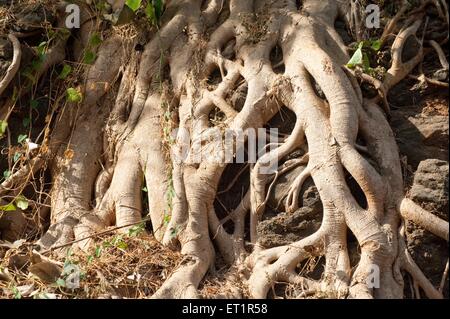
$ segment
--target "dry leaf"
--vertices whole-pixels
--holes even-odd
[[[44,261],[37,263],[30,266],[29,269],[30,273],[31,273],[36,276],[43,281],[49,283],[54,283],[60,276],[62,272],[62,268],[56,264],[52,262],[47,261]]]

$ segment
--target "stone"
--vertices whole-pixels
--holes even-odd
[[[292,213],[284,212],[285,208],[285,199],[292,181],[300,174],[304,167],[298,167],[280,178],[269,198],[268,207],[262,221],[258,225],[257,229],[259,241],[259,244],[267,248],[286,245],[306,237],[318,230],[321,224],[323,207],[317,189],[314,185],[312,179],[308,179],[305,183],[300,194],[300,199],[299,203],[301,207]]]
[[[436,210],[444,214],[448,214],[448,194],[449,162],[436,159],[428,159],[421,162],[420,163],[414,177],[413,185],[410,191],[410,198],[416,202],[420,203],[428,209],[434,211]],[[448,219],[448,215],[443,217]]]
[[[391,125],[394,131],[399,148],[401,154],[407,157],[408,164],[415,170],[421,161],[431,158],[442,160],[447,160],[448,156],[449,120],[447,115],[433,113],[425,114],[417,114],[415,110],[406,108],[402,110],[396,110],[392,112]]]

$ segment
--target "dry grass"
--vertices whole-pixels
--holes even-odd
[[[163,247],[150,236],[131,232],[127,234],[105,236],[101,238],[97,238],[89,254],[69,251],[64,258],[51,256],[55,262],[60,262],[63,269],[72,269],[78,267],[80,275],[79,288],[73,289],[65,288],[66,282],[72,282],[64,272],[53,282],[44,281],[42,276],[38,277],[29,272],[30,264],[29,252],[25,246],[18,249],[12,249],[7,252],[0,267],[0,298],[148,298],[159,288],[181,261],[180,254]],[[2,274],[6,273],[9,280],[2,279]],[[21,266],[20,257],[27,262]]]

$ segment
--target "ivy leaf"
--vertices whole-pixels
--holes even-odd
[[[92,47],[96,47],[102,43],[102,41],[98,33],[94,33],[93,35],[92,33],[91,39],[90,37],[89,43]]]
[[[17,209],[14,205],[13,203],[9,203],[9,204],[2,206],[0,206],[0,211],[8,212],[13,211],[15,211]]]
[[[20,145],[23,141],[25,141],[27,137],[27,135],[24,135],[23,134],[19,135],[17,140]]]
[[[370,47],[375,51],[379,51],[381,48],[381,46],[382,44],[380,39],[376,39],[378,40],[371,41],[371,43]]]
[[[20,152],[16,152],[13,157],[13,159],[14,163],[18,162],[21,157],[21,153]]]
[[[8,126],[8,123],[6,121],[2,120],[0,120],[0,139],[4,135]]]
[[[141,5],[142,0],[127,0],[126,2],[126,6],[127,6],[134,12],[136,12],[139,8]]]
[[[63,80],[67,78],[68,76],[72,71],[72,67],[70,65],[64,64],[63,68],[58,78]]]
[[[362,50],[363,44],[363,42],[361,42],[358,47],[357,49],[347,64],[347,67],[351,68],[355,68],[355,67],[363,64],[363,59],[364,59]]]
[[[95,62],[96,56],[94,52],[90,51],[86,51],[83,58],[83,63],[88,64],[93,64]]]
[[[11,175],[11,171],[7,170],[6,169],[3,173],[3,177],[6,179],[10,177]]]
[[[16,198],[15,202],[17,207],[23,210],[25,210],[29,207],[29,203],[27,198],[25,196],[21,195],[20,195]]]
[[[68,101],[74,103],[78,103],[82,101],[82,94],[77,89],[73,88],[68,88],[66,94],[67,92],[67,97]]]

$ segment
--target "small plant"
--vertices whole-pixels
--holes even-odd
[[[15,200],[16,206],[21,209],[24,210],[26,210],[29,206],[29,204],[28,200],[25,196],[21,195],[19,195]]]
[[[368,40],[359,42],[355,47],[355,51],[351,58],[346,65],[348,68],[353,69],[360,68],[363,72],[372,76],[378,75],[376,74],[380,72],[380,67],[378,66],[374,68],[371,65],[371,60],[373,60],[376,55],[380,50],[382,45],[381,40],[378,39],[374,40]]]
[[[134,12],[135,12],[140,8],[142,1],[143,0],[127,0],[125,4]]]
[[[68,64],[64,64],[63,68],[58,78],[64,80],[67,78],[72,71],[72,67],[69,65]]]
[[[70,248],[67,253],[62,272],[58,279],[57,279],[55,283],[56,287],[61,288],[76,289],[80,287],[80,280],[85,277],[85,272],[81,271],[81,269],[77,262],[71,259],[73,251]]]
[[[129,237],[136,237],[143,233],[145,230],[145,224],[144,222],[129,229],[128,234]]]
[[[21,293],[20,292],[16,286],[14,286],[11,288],[12,294],[13,292],[14,299],[21,299],[22,297]]]
[[[83,63],[88,64],[93,64],[95,61],[97,57],[95,51],[97,48],[102,42],[102,41],[99,34],[95,33],[93,33],[89,40],[89,42],[84,54],[83,61]]]
[[[21,144],[27,139],[27,135],[22,134],[20,135],[19,135],[17,140],[19,144]]]
[[[13,201],[6,205],[0,206],[0,211],[8,212],[17,210],[17,208],[24,210],[25,210],[29,207],[29,203],[28,199],[24,196],[22,195],[18,195]]]
[[[68,88],[66,92],[68,101],[74,103],[80,103],[82,100],[82,94],[78,89],[72,88]]]
[[[144,10],[146,16],[152,25],[159,27],[160,19],[163,13],[164,7],[164,0],[148,0]],[[127,0],[125,4],[134,14],[141,8],[143,4],[143,0]]]

